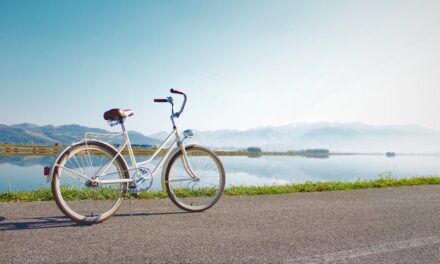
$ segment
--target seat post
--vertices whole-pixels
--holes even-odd
[[[126,133],[126,129],[125,126],[123,122],[120,123],[123,133]]]

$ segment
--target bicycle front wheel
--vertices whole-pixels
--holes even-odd
[[[52,178],[52,192],[57,205],[64,214],[76,222],[83,224],[92,224],[101,222],[110,217],[118,209],[121,204],[127,189],[127,183],[96,184],[96,179],[105,180],[113,180],[129,178],[129,175],[126,164],[121,156],[115,157],[117,154],[113,148],[103,143],[95,141],[88,141],[72,146],[56,161]]]
[[[185,168],[184,161],[184,155],[181,150],[171,157],[170,161],[166,169],[165,180],[166,189],[169,197],[179,208],[191,212],[198,212],[203,211],[213,206],[219,199],[223,192],[225,184],[225,174],[223,166],[220,160],[214,152],[206,148],[198,146],[187,146],[185,150],[190,168],[196,177],[190,176],[188,172],[188,168]]]

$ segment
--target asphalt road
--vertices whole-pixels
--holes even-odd
[[[79,263],[157,263],[370,263],[440,263],[440,186],[423,186],[365,190],[266,196],[223,197],[218,204],[206,212],[193,214],[182,212],[168,200],[134,201],[132,206],[128,199],[115,216],[102,224],[91,226],[79,226],[64,217],[53,202],[15,203],[0,203],[0,263],[49,263],[56,262]]]

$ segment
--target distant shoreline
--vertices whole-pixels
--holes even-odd
[[[319,155],[310,155],[305,150],[287,151],[254,152],[231,150],[214,150],[215,153],[220,156],[246,156],[250,157],[271,156],[299,156],[309,158],[327,158],[331,156],[360,155],[385,156],[386,152],[381,153],[379,152],[373,152],[369,153],[365,152],[330,152],[325,155],[317,154]],[[38,145],[0,144],[0,156],[55,156],[67,146],[65,145],[60,146]],[[147,156],[152,155],[156,149],[152,148],[144,149],[146,148],[133,148],[135,154]],[[440,156],[440,153],[395,153],[395,155],[404,156]],[[161,156],[166,153],[166,148],[158,155]],[[123,152],[124,155],[128,154],[125,149]]]

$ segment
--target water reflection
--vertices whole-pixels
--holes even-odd
[[[3,164],[11,164],[22,167],[26,167],[38,165],[51,165],[54,161],[56,157],[54,156],[0,156],[0,165]]]
[[[404,156],[398,155],[391,159],[384,155],[378,156],[359,155],[355,156],[332,156],[325,158],[309,158],[297,156],[261,156],[257,157],[233,156],[220,156],[226,171],[226,186],[244,185],[242,186],[273,185],[311,181],[353,181],[359,179],[368,179],[377,178],[380,174],[390,171],[394,177],[400,178],[417,176],[440,175],[440,156]],[[43,175],[43,166],[52,164],[55,158],[54,156],[0,156],[0,191],[15,190],[27,190],[45,187],[50,187]],[[161,190],[160,174],[154,178],[152,190]],[[149,157],[138,157],[138,161],[147,159]],[[150,166],[151,171],[154,166]]]
[[[369,179],[376,178],[385,172],[391,171],[392,176],[399,178],[418,176],[435,175],[440,175],[440,156],[398,156],[392,159],[387,158],[384,156],[358,156],[330,156],[330,158],[318,159],[294,156],[263,156],[258,159],[250,159],[242,157],[221,157],[227,173],[227,180],[232,182],[234,185],[240,182],[243,185],[251,185],[243,179],[245,174],[247,179],[252,177],[252,185],[277,184],[283,184],[287,182],[293,183],[309,181],[353,181],[359,179]]]

